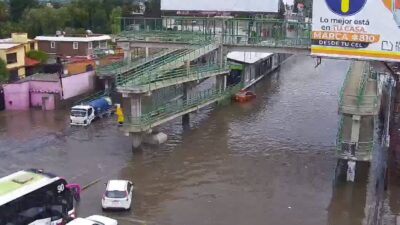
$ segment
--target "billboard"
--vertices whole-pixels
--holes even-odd
[[[241,12],[278,12],[279,0],[269,0],[267,1],[255,0],[197,0],[161,0],[161,10],[174,11],[218,11]]]
[[[312,41],[311,51],[312,55],[319,56],[362,59],[386,61],[400,61],[400,0],[314,0],[313,7],[313,20],[311,37]]]

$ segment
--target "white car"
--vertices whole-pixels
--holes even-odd
[[[66,224],[67,225],[118,225],[118,221],[107,217],[96,215],[94,215],[86,218],[77,218],[73,220]]]
[[[103,210],[108,209],[123,209],[130,210],[133,196],[133,184],[131,181],[123,180],[110,180],[107,184],[106,190],[103,196],[102,201],[102,206]]]

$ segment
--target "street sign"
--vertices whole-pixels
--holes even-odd
[[[311,37],[312,41],[311,51],[313,56],[320,56],[346,58],[387,61],[400,61],[400,0],[314,0],[313,7],[313,20]]]
[[[256,0],[245,0],[247,1],[239,0],[178,0],[161,0],[161,10],[172,11],[216,11],[239,12],[278,12],[278,8],[279,4],[278,0],[270,0],[266,1]]]

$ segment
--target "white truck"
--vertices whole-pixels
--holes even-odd
[[[70,117],[70,125],[86,126],[90,125],[94,119],[99,118],[101,118],[106,115],[111,115],[114,109],[111,98],[107,97],[100,97],[89,102],[79,105],[72,107]]]

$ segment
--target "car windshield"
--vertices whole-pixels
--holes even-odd
[[[78,117],[84,117],[86,115],[86,111],[84,110],[72,110],[71,112],[71,116]]]
[[[126,196],[126,192],[124,191],[107,191],[105,194],[106,197],[111,198],[125,198]]]

